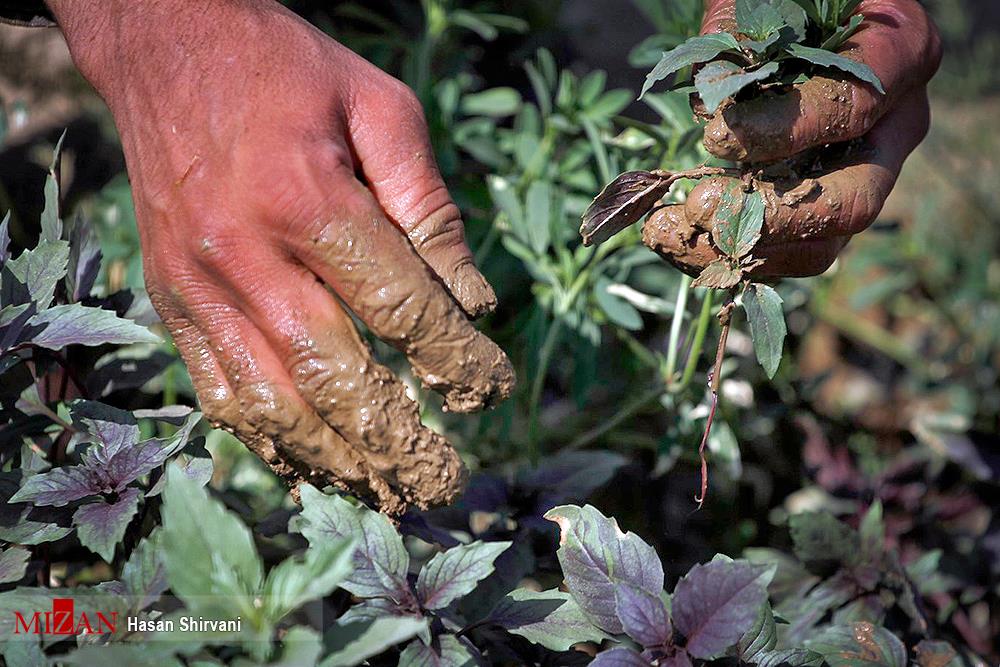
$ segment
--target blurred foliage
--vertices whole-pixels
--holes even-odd
[[[837,645],[827,626],[859,622],[886,623],[917,655],[917,665],[940,664],[925,636],[950,642],[969,656],[966,664],[994,664],[1000,656],[1000,524],[994,499],[1000,472],[1000,203],[997,196],[998,36],[994,3],[928,1],[946,42],[945,64],[931,88],[935,114],[931,134],[910,161],[879,223],[857,239],[826,276],[780,285],[789,325],[788,349],[774,382],[765,381],[741,321],[730,336],[719,417],[709,445],[712,483],[706,508],[694,514],[698,441],[707,416],[704,385],[714,341],[711,301],[639,245],[635,229],[594,251],[578,246],[579,215],[603,182],[622,169],[692,167],[705,159],[685,96],[673,93],[646,96],[645,123],[624,110],[636,93],[616,90],[602,73],[561,67],[557,50],[545,49],[561,3],[428,1],[289,5],[354,49],[415,87],[424,103],[442,171],[465,216],[470,243],[500,298],[500,308],[482,327],[511,354],[522,380],[516,396],[491,414],[475,417],[444,414],[433,397],[420,395],[425,421],[457,443],[476,474],[468,495],[455,507],[406,518],[401,527],[414,558],[426,561],[433,543],[514,540],[512,571],[547,588],[561,580],[553,531],[539,518],[552,504],[586,499],[652,543],[663,562],[669,589],[693,565],[721,553],[780,563],[769,590],[778,615],[793,622],[780,631],[811,633]],[[262,561],[270,567],[304,545],[284,529],[296,510],[276,479],[228,435],[205,433],[215,464],[212,492],[253,529]],[[127,183],[123,173],[76,204],[97,229],[105,259],[94,294],[141,286],[141,263]],[[823,562],[790,555],[797,524],[826,511],[855,529],[881,503],[886,558],[875,575],[841,558]],[[634,0],[651,24],[629,60],[642,69],[699,29],[700,1]],[[124,409],[193,399],[177,363],[138,389],[107,394],[103,399]],[[106,563],[68,548],[55,550],[54,568],[65,586],[116,577]],[[348,607],[346,596],[336,592],[323,603],[332,617]],[[404,360],[378,347],[402,373]],[[576,496],[546,493],[573,485]],[[67,416],[57,396],[49,407]]]

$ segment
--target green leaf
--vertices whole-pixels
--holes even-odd
[[[452,634],[443,634],[437,637],[437,646],[432,648],[419,640],[412,641],[402,652],[399,658],[398,667],[472,667],[478,663],[473,654],[462,640]]]
[[[358,544],[352,557],[353,570],[340,586],[358,597],[366,598],[387,597],[398,603],[412,602],[412,593],[407,579],[409,557],[401,538],[387,517],[360,505],[355,505],[338,495],[326,495],[307,483],[300,486],[303,509],[298,529],[315,547],[348,539],[358,539]]]
[[[320,545],[311,545],[306,551],[302,559],[293,556],[284,560],[269,572],[263,587],[264,608],[271,622],[275,623],[305,603],[328,595],[341,584],[351,570],[351,559],[355,542],[349,538]]]
[[[41,646],[33,636],[31,640],[19,641],[10,641],[4,642],[0,650],[5,660],[7,667],[35,667],[48,664],[47,658],[42,651]],[[2,118],[2,112],[0,112],[0,118]]]
[[[756,356],[768,377],[773,379],[781,360],[782,352],[786,329],[782,307],[782,300],[775,290],[769,286],[752,282],[743,293],[742,304],[748,319]]]
[[[862,519],[858,529],[861,545],[861,561],[875,565],[881,564],[883,558],[885,525],[883,519],[883,510],[881,501],[875,500]]]
[[[778,649],[780,650],[764,651],[758,653],[753,663],[758,667],[818,667],[822,664],[824,659],[821,654],[805,649]]]
[[[416,581],[416,590],[422,604],[426,609],[441,609],[474,590],[478,582],[490,575],[494,570],[494,560],[511,545],[511,542],[485,542],[477,541],[470,544],[458,546],[436,554],[421,570]]]
[[[607,279],[603,277],[595,284],[594,297],[601,309],[610,321],[626,329],[634,331],[642,329],[643,321],[639,311],[626,300],[608,291],[612,283]]]
[[[528,243],[534,252],[540,255],[544,253],[549,246],[551,235],[553,196],[553,190],[551,184],[546,181],[536,180],[529,187],[526,197],[526,222],[525,229],[526,237],[521,239]]]
[[[31,300],[35,302],[39,310],[47,308],[52,302],[56,285],[66,274],[70,246],[64,241],[41,241],[36,248],[24,251],[15,259],[8,260],[4,267],[19,281],[27,287]]]
[[[757,618],[751,628],[744,633],[737,644],[737,652],[741,661],[754,663],[757,657],[770,651],[777,645],[777,630],[773,612],[770,605],[766,602],[760,608]]]
[[[947,641],[936,641],[925,639],[919,642],[915,648],[915,662],[918,667],[960,667],[964,664],[953,647]]]
[[[725,51],[733,50],[738,51],[739,45],[735,38],[727,33],[712,33],[691,38],[673,49],[664,53],[659,62],[646,77],[639,98],[641,99],[645,94],[655,83],[688,66],[712,60]]]
[[[253,540],[251,532],[235,514],[227,510],[221,502],[211,497],[205,489],[171,466],[166,467],[167,480],[162,511],[162,554],[170,588],[191,610],[238,615],[260,589],[263,582],[263,565]]]
[[[860,545],[858,534],[852,529],[827,511],[805,512],[792,515],[789,519],[789,526],[795,554],[805,563],[833,561],[845,564],[857,562]]]
[[[835,52],[857,31],[864,19],[863,15],[858,14],[851,17],[849,23],[838,27],[834,33],[824,41],[820,48],[824,50]]]
[[[157,600],[167,587],[165,566],[163,562],[161,541],[162,529],[157,528],[139,543],[130,555],[123,568],[120,581],[135,610],[144,609]]]
[[[461,110],[468,115],[480,115],[499,118],[516,114],[520,108],[522,103],[520,94],[517,90],[507,87],[496,87],[477,93],[466,94],[462,99]]]
[[[615,89],[607,92],[593,103],[583,108],[582,114],[594,120],[602,121],[622,112],[629,104],[633,98],[633,93],[628,90],[622,89]]]
[[[570,594],[556,590],[537,592],[521,588],[513,591],[503,598],[490,613],[485,622],[493,623],[512,633],[523,637],[534,643],[554,651],[567,651],[575,644],[586,641],[599,643],[608,636],[590,623]]]
[[[709,114],[714,113],[723,101],[735,95],[744,88],[755,82],[764,80],[777,72],[779,67],[778,62],[771,62],[764,65],[755,70],[747,71],[735,64],[728,61],[714,61],[704,66],[695,77],[695,86]]]
[[[323,642],[318,632],[306,626],[294,626],[288,629],[281,641],[282,649],[280,658],[268,664],[268,667],[299,667],[316,665],[323,650]]]
[[[348,667],[361,664],[366,660],[382,653],[393,646],[427,631],[429,622],[425,619],[410,617],[384,617],[369,621],[350,623],[336,626],[334,633],[339,640],[342,635],[351,637],[336,645],[336,650],[320,663],[320,667]]]
[[[723,258],[714,261],[704,268],[697,278],[692,283],[692,287],[705,287],[721,289],[728,289],[737,285],[742,278],[743,271],[738,267],[733,267],[730,260]]]
[[[797,44],[790,44],[787,51],[794,57],[822,67],[834,68],[848,73],[858,79],[871,85],[880,93],[884,95],[885,91],[881,82],[874,72],[868,65],[829,51]]]
[[[735,15],[739,31],[757,40],[762,40],[768,37],[786,25],[784,17],[776,8],[765,2],[759,2],[759,0],[735,0]]]
[[[16,546],[11,546],[0,553],[0,584],[14,582],[18,581],[24,577],[29,559],[31,554],[29,550]]]
[[[48,242],[55,242],[61,239],[62,233],[62,225],[59,213],[59,189],[58,176],[62,145],[66,135],[65,129],[56,144],[44,187],[44,206],[40,221],[41,231],[40,240]]]
[[[907,652],[902,642],[886,629],[867,622],[858,622],[853,624],[832,627],[827,629],[814,638],[805,642],[807,648],[821,654],[831,667],[907,667]]]
[[[723,192],[715,213],[712,228],[713,240],[718,248],[733,259],[741,259],[751,251],[760,238],[765,208],[763,197],[758,191],[744,196],[740,182],[733,182]]]
[[[11,215],[10,209],[8,210],[0,223],[0,267],[9,259],[9,246],[10,242],[9,227]],[[2,112],[0,112],[0,118],[2,118]]]
[[[56,305],[38,313],[29,322],[33,325],[45,327],[31,338],[31,342],[38,346],[54,350],[59,350],[70,345],[95,346],[109,344],[157,343],[162,340],[148,329],[130,320],[119,317],[114,311],[77,304]]]

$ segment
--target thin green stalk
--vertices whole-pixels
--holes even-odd
[[[603,436],[638,413],[650,403],[660,397],[664,392],[663,385],[658,384],[626,404],[610,418],[604,421],[598,426],[582,434],[562,449],[566,450],[573,450],[585,447]]]
[[[706,290],[702,306],[695,328],[693,340],[682,376],[679,382],[671,388],[672,393],[678,393],[684,390],[690,383],[696,370],[698,360],[701,354],[711,316],[714,294],[712,289]]]
[[[682,325],[686,311],[688,295],[690,291],[691,277],[683,275],[678,291],[670,330],[664,376],[668,383],[672,381],[676,367],[680,334]]]
[[[534,375],[529,396],[529,430],[528,451],[529,459],[532,465],[537,465],[540,455],[538,439],[539,433],[539,415],[541,396],[548,368],[560,336],[562,327],[562,318],[558,312],[550,325],[539,354],[539,362]]]

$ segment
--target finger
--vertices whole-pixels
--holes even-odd
[[[461,460],[446,439],[421,424],[418,405],[406,395],[406,387],[390,370],[378,363],[337,300],[303,267],[250,254],[248,259],[260,268],[260,282],[269,286],[265,291],[252,284],[234,285],[240,303],[267,340],[263,343],[283,361],[283,370],[309,405],[359,452],[408,501],[422,507],[448,502],[460,492],[465,482]],[[288,309],[288,303],[299,305]]]
[[[888,110],[893,109],[901,98],[927,82],[940,64],[941,48],[937,32],[923,9],[913,0],[864,0],[857,10],[866,18],[840,54],[872,67],[886,91],[883,95],[870,85],[848,76],[816,76],[786,92],[769,93],[727,107],[709,122],[705,130],[705,147],[716,156],[735,161],[765,162],[781,159],[813,147],[855,139],[866,134]],[[719,6],[712,11],[704,29],[713,31],[727,26],[732,8]]]
[[[411,90],[394,79],[386,76],[394,93],[386,93],[385,86],[365,86],[357,93],[349,121],[351,141],[366,182],[384,212],[390,220],[405,232],[417,253],[426,262],[466,313],[473,318],[494,310],[497,301],[493,289],[474,265],[473,257],[465,241],[464,228],[459,210],[450,197],[436,164],[421,106]]]
[[[168,327],[187,367],[204,413],[213,426],[233,433],[276,473],[292,485],[307,481],[323,486],[333,485],[374,501],[387,513],[398,514],[405,510],[406,502],[369,463],[336,432],[324,423],[296,392],[287,374],[265,345],[263,338],[236,309],[230,306],[200,307],[202,326],[212,327],[211,332],[201,329],[178,308],[171,309]]]
[[[415,372],[427,386],[444,395],[447,409],[464,412],[494,405],[509,395],[514,385],[513,370],[505,354],[487,337],[476,330],[433,278],[406,239],[384,216],[369,192],[352,179],[346,178],[338,184],[339,202],[328,210],[323,225],[293,249],[299,261],[334,289],[352,311],[379,337],[406,354]]]
[[[800,178],[755,182],[765,201],[765,226],[762,237],[752,254],[765,262],[753,276],[812,275],[826,269],[849,237],[865,229],[875,219],[893,186],[905,159],[926,134],[930,117],[926,94],[921,91],[912,93],[876,126],[866,139],[867,149],[815,178]],[[644,239],[650,247],[669,257],[684,270],[695,273],[720,255],[711,242],[713,219],[722,191],[731,187],[729,179],[710,179],[701,183],[692,191],[684,205],[672,206],[653,215],[644,228]]]

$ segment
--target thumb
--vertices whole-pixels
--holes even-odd
[[[472,255],[466,243],[460,211],[449,195],[435,161],[422,108],[414,93],[402,83],[388,76],[374,85],[365,85],[355,93],[349,119],[350,137],[360,169],[368,186],[388,218],[406,234],[415,250],[436,275],[468,316],[477,317],[490,311],[496,306],[496,298],[492,288],[475,266]]]

